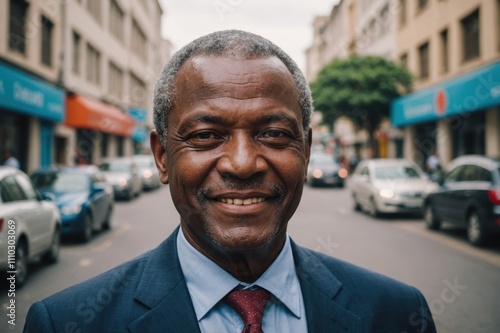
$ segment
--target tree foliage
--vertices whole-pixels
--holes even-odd
[[[412,80],[411,74],[403,67],[385,58],[372,56],[353,56],[346,59],[336,59],[322,69],[319,73],[316,81],[311,84],[312,95],[314,99],[315,109],[323,114],[323,122],[332,128],[334,121],[343,115],[349,118],[357,128],[367,129],[372,139],[374,130],[378,127],[382,119],[389,116],[390,102],[395,98],[410,91]]]

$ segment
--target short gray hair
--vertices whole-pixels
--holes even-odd
[[[256,56],[274,56],[280,59],[289,70],[297,87],[302,115],[303,127],[305,134],[303,139],[307,139],[313,106],[310,88],[303,74],[293,60],[282,49],[263,37],[248,32],[236,30],[227,30],[212,33],[199,38],[193,41],[174,54],[167,64],[165,65],[155,86],[153,103],[154,107],[154,124],[159,135],[162,145],[166,150],[167,142],[168,114],[175,99],[175,81],[177,73],[186,60],[195,55],[224,56],[235,59],[245,59]]]

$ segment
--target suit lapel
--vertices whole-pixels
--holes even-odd
[[[151,310],[128,326],[129,330],[133,333],[147,332],[200,333],[198,323],[188,290],[186,286],[178,258],[176,241],[177,237],[178,229],[156,249],[152,253],[144,269],[141,280],[135,292],[134,297],[135,301],[140,303]]]
[[[354,333],[361,332],[361,319],[356,315],[347,310],[346,305],[334,299],[342,289],[342,285],[338,279],[314,256],[312,252],[303,250],[292,241],[292,247],[298,276],[300,281],[302,294],[304,300],[307,320],[308,332],[320,333],[339,332],[349,332]]]

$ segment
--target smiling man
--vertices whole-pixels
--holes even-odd
[[[157,248],[108,272],[34,304],[28,314],[25,332],[251,332],[312,332],[436,332],[425,300],[418,290],[391,279],[296,245],[287,234],[287,224],[299,204],[305,180],[311,145],[310,117],[312,110],[312,100],[305,78],[295,64],[281,49],[262,37],[240,31],[222,31],[202,37],[177,52],[165,67],[155,89],[155,129],[151,134],[151,144],[162,183],[169,184],[172,199],[180,215],[180,227]]]

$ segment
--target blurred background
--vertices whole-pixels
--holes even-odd
[[[15,324],[7,322],[13,318],[1,315],[0,331],[20,332],[28,309],[33,302],[104,271],[159,244],[178,225],[178,215],[171,202],[167,186],[161,186],[150,154],[149,133],[153,127],[152,98],[156,77],[173,53],[195,38],[221,29],[241,29],[261,35],[276,43],[296,61],[310,83],[315,103],[312,156],[302,202],[288,229],[298,243],[404,281],[421,289],[429,302],[439,332],[500,332],[500,273],[500,0],[270,0],[0,0],[0,165],[0,267],[8,271],[7,221],[16,220],[17,289],[14,296],[9,296],[9,285],[1,287],[0,303],[6,315],[12,298],[16,299]]]

